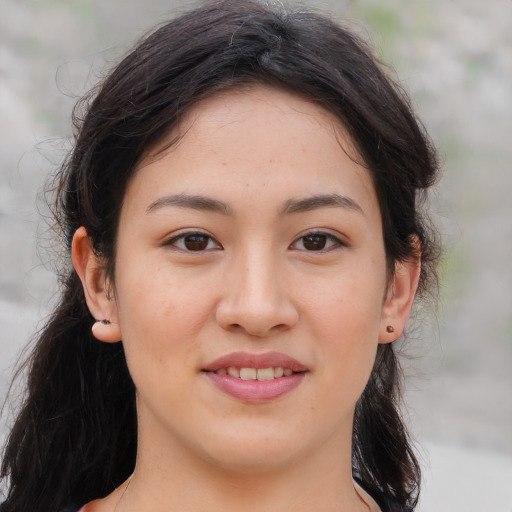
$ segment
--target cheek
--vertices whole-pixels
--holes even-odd
[[[158,266],[153,267],[134,264],[125,266],[117,278],[118,302],[118,313],[128,364],[135,369],[144,365],[160,371],[172,368],[174,374],[178,374],[180,367],[190,362],[194,350],[198,332],[208,315],[208,308],[204,306],[208,299],[202,287],[188,286],[179,279]]]
[[[385,272],[372,272],[367,265],[360,269],[354,268],[341,272],[334,272],[320,282],[313,280],[304,283],[303,289],[297,293],[303,298],[303,309],[312,320],[322,328],[332,333],[336,332],[343,337],[378,335],[385,285]]]
[[[377,349],[381,315],[384,280],[379,272],[368,271],[366,273],[354,269],[350,272],[338,273],[336,279],[334,276],[322,287],[309,286],[309,292],[302,291],[302,296],[309,298],[302,308],[306,315],[305,324],[311,327],[311,336],[320,349],[317,354],[326,379],[337,387],[346,385],[345,389],[353,389],[355,394],[362,392],[373,366]]]

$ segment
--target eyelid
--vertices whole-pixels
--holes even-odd
[[[292,249],[295,244],[305,237],[313,235],[320,235],[324,236],[329,240],[335,243],[335,246],[328,247],[327,249],[321,249],[316,251],[312,250],[308,251],[304,250],[309,253],[324,253],[338,247],[346,247],[349,245],[343,241],[341,235],[335,235],[329,231],[324,229],[314,229],[305,232],[299,235],[290,245]],[[295,249],[298,250],[303,250],[305,249]]]
[[[192,254],[200,254],[214,250],[223,249],[222,245],[209,233],[200,229],[187,228],[176,232],[175,232],[169,237],[164,240],[162,244],[164,246],[173,248],[180,251]],[[215,243],[217,247],[213,249],[207,249],[199,251],[193,251],[181,248],[175,245],[177,241],[182,240],[188,236],[192,236],[197,235],[204,236],[208,238]]]

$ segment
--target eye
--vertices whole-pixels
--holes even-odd
[[[173,246],[181,250],[189,252],[200,252],[218,249],[223,249],[211,236],[201,232],[187,232],[173,237],[164,244],[168,246]]]
[[[293,243],[291,247],[298,250],[314,251],[318,252],[322,251],[326,251],[335,247],[344,245],[338,238],[328,233],[320,232],[313,232],[303,236]]]

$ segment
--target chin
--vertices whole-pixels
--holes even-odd
[[[205,447],[204,453],[209,463],[227,471],[243,475],[255,475],[277,471],[284,467],[288,467],[301,457],[305,447],[296,445],[280,436],[273,437],[269,434],[263,435],[250,435],[233,438],[215,444],[215,446]]]

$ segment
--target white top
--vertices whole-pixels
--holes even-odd
[[[353,481],[354,487],[356,491],[365,504],[368,506],[369,512],[381,512],[381,510],[379,506],[378,505],[368,493],[363,489],[361,487],[356,481]]]

